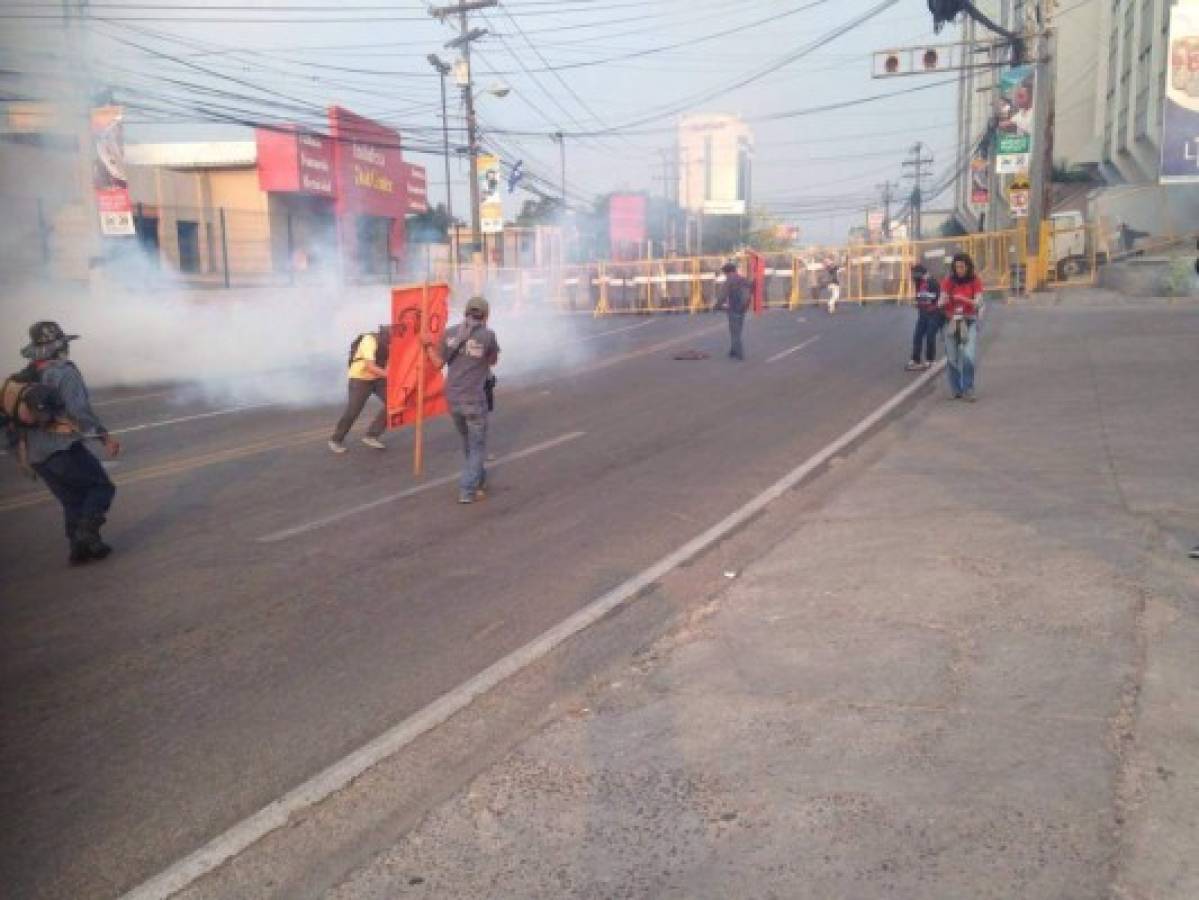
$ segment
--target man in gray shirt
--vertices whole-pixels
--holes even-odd
[[[121,444],[106,431],[91,407],[87,387],[79,370],[69,359],[69,343],[79,336],[69,335],[55,322],[43,321],[30,327],[31,343],[20,352],[31,361],[27,371],[32,380],[56,392],[60,407],[54,422],[39,426],[18,426],[28,462],[63,507],[66,534],[70,545],[69,562],[78,564],[107,557],[112,548],[101,540],[100,531],[115,494],[115,487],[95,456],[84,445],[84,439],[99,439],[112,458],[120,454]]]
[[[486,325],[489,315],[489,304],[483,297],[475,296],[467,302],[462,322],[444,333],[439,346],[427,346],[428,355],[435,365],[447,367],[445,394],[454,423],[462,439],[465,463],[460,482],[459,503],[468,504],[482,497],[486,479],[485,465],[489,407],[486,386],[493,366],[497,363],[500,350],[496,336]]]

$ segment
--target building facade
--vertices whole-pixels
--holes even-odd
[[[707,215],[746,215],[752,194],[752,132],[739,117],[730,115],[703,114],[683,117],[679,124],[677,138],[678,203],[685,211]]]

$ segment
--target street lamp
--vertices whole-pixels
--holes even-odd
[[[443,126],[443,150],[445,174],[446,208],[450,227],[454,227],[454,221],[452,201],[448,119],[447,104],[446,79],[452,70],[452,66],[442,60],[435,54],[430,53],[427,57],[428,61],[438,74],[440,83]]]

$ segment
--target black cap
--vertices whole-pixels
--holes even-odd
[[[721,272],[726,274],[737,271],[737,266],[735,262],[729,261],[724,264],[721,268]]]

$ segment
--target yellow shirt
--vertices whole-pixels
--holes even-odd
[[[362,336],[348,371],[349,379],[367,380],[372,381],[377,377],[368,370],[367,363],[374,363],[377,349],[377,336],[371,332]]]

